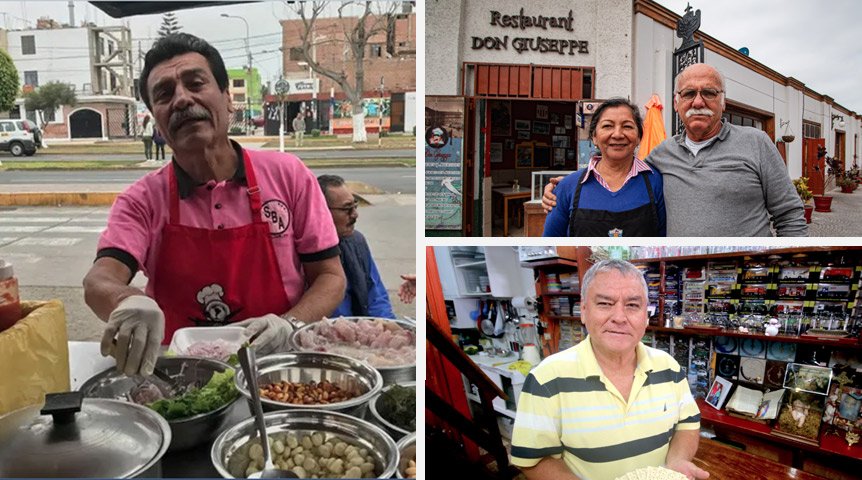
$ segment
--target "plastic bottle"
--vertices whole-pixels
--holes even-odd
[[[0,260],[0,332],[4,331],[12,326],[21,319],[22,314],[19,296],[18,280],[14,275],[12,265],[6,261]]]

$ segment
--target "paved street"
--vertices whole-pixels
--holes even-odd
[[[21,298],[28,300],[61,299],[66,306],[69,340],[98,340],[103,325],[90,311],[83,301],[82,279],[94,259],[98,237],[106,222],[109,207],[0,207],[0,258],[13,262],[21,287]],[[415,195],[367,195],[373,206],[361,207],[358,228],[367,237],[397,315],[415,316],[415,305],[402,305],[396,296],[401,281],[398,274],[415,272],[415,220],[416,202]],[[134,285],[144,287],[146,280],[140,273],[133,281]]]
[[[333,160],[338,159],[372,159],[411,158],[415,157],[415,149],[354,149],[350,148],[344,149],[311,149],[294,152],[301,158],[306,160],[323,159]],[[15,157],[7,153],[0,153],[0,161],[34,161],[43,162],[62,161],[66,162],[73,161],[145,161],[143,151],[139,154],[48,154],[41,151],[38,155],[30,156]]]
[[[61,191],[113,191],[118,192],[149,172],[149,170],[136,169],[132,170],[13,170],[0,173],[0,192],[19,192],[23,191],[34,192]],[[333,174],[343,176],[345,180],[362,182],[375,187],[387,193],[416,194],[416,169],[412,167],[356,167],[346,168],[339,167],[335,168],[313,168],[314,175]]]

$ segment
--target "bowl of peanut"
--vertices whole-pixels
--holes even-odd
[[[361,418],[365,414],[368,402],[379,393],[383,385],[383,379],[378,371],[366,363],[341,355],[317,352],[296,352],[277,354],[263,357],[257,360],[258,373],[257,384],[260,390],[261,401],[264,412],[292,409],[310,409],[332,411],[343,413]],[[237,371],[235,382],[237,388],[244,397],[251,399],[244,376],[241,371]]]

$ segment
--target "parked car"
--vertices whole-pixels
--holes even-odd
[[[24,119],[2,119],[0,122],[0,151],[9,151],[12,155],[17,156],[25,155],[30,156],[34,155],[41,144],[41,130],[31,121]]]

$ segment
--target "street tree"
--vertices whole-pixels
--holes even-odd
[[[54,120],[53,116],[57,108],[61,106],[75,106],[77,102],[76,94],[71,85],[64,83],[53,81],[45,84],[25,96],[25,105],[26,109],[36,111],[38,122],[43,130],[48,122]]]
[[[293,5],[303,22],[301,54],[303,59],[313,71],[336,82],[348,98],[352,106],[353,143],[363,143],[367,141],[367,136],[363,103],[363,92],[365,88],[364,62],[369,42],[374,36],[382,35],[385,40],[393,16],[401,7],[401,2],[346,1],[342,2],[315,1],[313,2],[286,2]],[[339,70],[334,64],[324,68],[315,57],[314,50],[316,44],[337,42],[345,44],[345,60]],[[337,5],[338,17],[342,32],[338,34],[318,36],[315,32],[315,26],[320,20],[321,15],[331,2]],[[348,16],[351,12],[362,11],[358,15]],[[339,35],[343,38],[333,38]]]
[[[8,111],[12,109],[16,98],[19,92],[19,75],[11,57],[5,50],[0,49],[0,111]]]
[[[160,38],[171,34],[180,32],[181,28],[178,23],[178,21],[174,12],[169,12],[162,15],[162,23],[158,31],[158,34]]]

